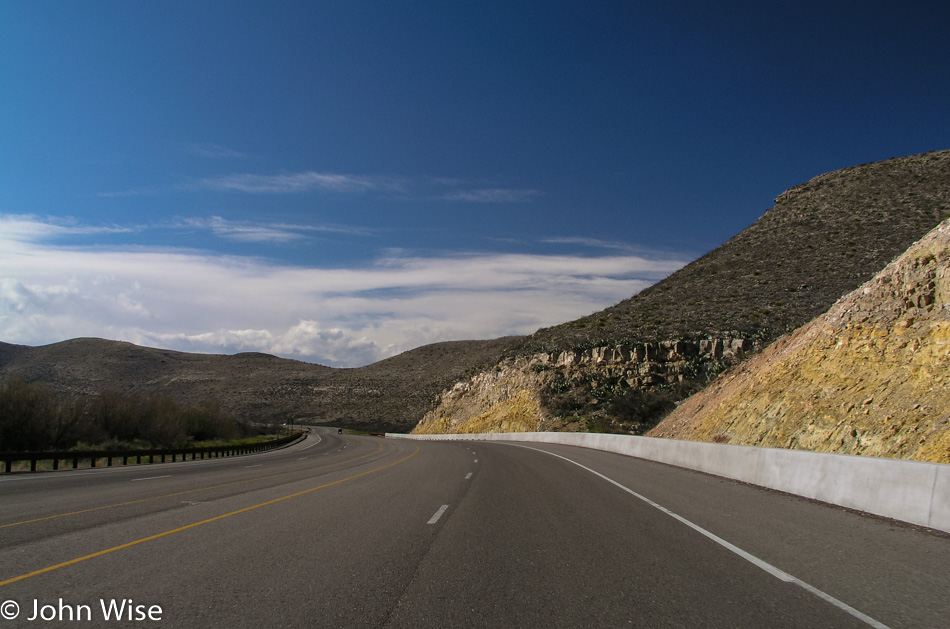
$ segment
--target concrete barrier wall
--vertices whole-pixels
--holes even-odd
[[[408,435],[387,433],[385,437],[427,440],[500,440],[563,444],[613,452],[704,472],[944,531],[950,532],[950,465],[846,455],[686,441],[633,436],[583,433],[537,433],[518,433],[443,435]]]

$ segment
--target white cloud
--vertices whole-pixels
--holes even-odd
[[[213,143],[187,143],[182,146],[186,152],[198,157],[210,159],[238,159],[247,157],[244,153]]]
[[[590,238],[572,237],[562,237],[558,238],[549,238],[543,239],[539,242],[550,244],[573,244],[587,247],[605,249],[624,251],[634,251],[638,249],[626,243]]]
[[[220,217],[211,217],[209,218],[191,218],[184,221],[185,226],[209,230],[218,237],[241,242],[268,242],[272,243],[293,241],[303,238],[303,234],[291,226],[281,226],[237,223],[226,220]]]
[[[312,172],[314,171],[268,175],[245,173],[200,179],[194,187],[202,189],[260,194],[285,194],[300,193],[315,190],[328,190],[338,192],[362,192],[372,190],[393,190],[401,188],[401,184],[396,180],[370,176]]]
[[[369,231],[363,228],[347,226],[319,225],[298,225],[282,223],[266,224],[230,221],[217,216],[203,218],[188,218],[169,226],[173,229],[178,228],[195,228],[212,232],[215,236],[226,239],[243,242],[262,242],[277,243],[288,242],[305,238],[307,234],[317,232],[356,235],[369,235]]]
[[[33,241],[69,235],[89,235],[113,233],[132,233],[136,228],[120,226],[87,226],[78,224],[74,219],[55,217],[40,217],[33,215],[0,214],[0,224],[3,230],[0,241]]]
[[[97,196],[105,198],[120,198],[155,195],[161,193],[165,188],[155,185],[148,185],[146,186],[134,187],[121,190],[99,192]]]
[[[274,265],[252,258],[163,250],[60,247],[47,242],[64,229],[86,229],[79,226],[68,227],[31,217],[0,217],[0,341],[37,345],[82,336],[95,336],[187,351],[230,353],[241,351],[258,351],[336,366],[354,366],[368,363],[430,342],[521,334],[582,316],[628,297],[683,265],[687,260],[626,255],[596,257],[495,254],[413,256],[395,252],[368,265],[355,268],[318,268]],[[248,224],[248,233],[267,233]]]
[[[540,191],[531,189],[480,188],[482,189],[463,190],[445,194],[441,198],[445,200],[484,203],[521,203],[533,201],[540,193]]]

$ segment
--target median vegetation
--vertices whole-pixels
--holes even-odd
[[[255,426],[237,421],[226,413],[218,401],[209,400],[195,406],[182,406],[165,397],[140,397],[108,392],[92,397],[61,397],[47,387],[13,378],[0,386],[0,451],[25,451],[86,449],[103,450],[136,450],[156,448],[179,448],[245,439],[272,431],[266,426]]]

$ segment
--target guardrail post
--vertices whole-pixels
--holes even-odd
[[[161,462],[165,463],[170,454],[172,462],[187,461],[189,453],[192,461],[250,454],[267,451],[295,441],[300,438],[299,434],[280,438],[265,442],[174,449],[98,451],[28,452],[0,452],[0,473],[13,473],[14,463],[29,461],[29,472],[37,472],[40,461],[51,460],[51,470],[59,470],[68,466],[71,459],[73,469],[79,469],[80,460],[89,459],[89,468],[96,468],[101,459],[105,459],[104,467],[112,467],[119,464],[116,459],[121,459],[121,466],[130,465],[130,461],[134,456],[136,464],[142,464],[144,458],[148,457],[148,464],[157,463],[156,457],[161,455]]]

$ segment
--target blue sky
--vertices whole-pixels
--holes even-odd
[[[900,155],[950,148],[950,10],[944,2],[869,3],[663,2],[136,2],[1,0],[0,22],[0,340],[34,346],[84,335],[190,351],[215,352],[261,351],[336,366],[359,366],[429,342],[527,333],[616,304],[726,240],[756,220],[783,190],[829,170]]]

